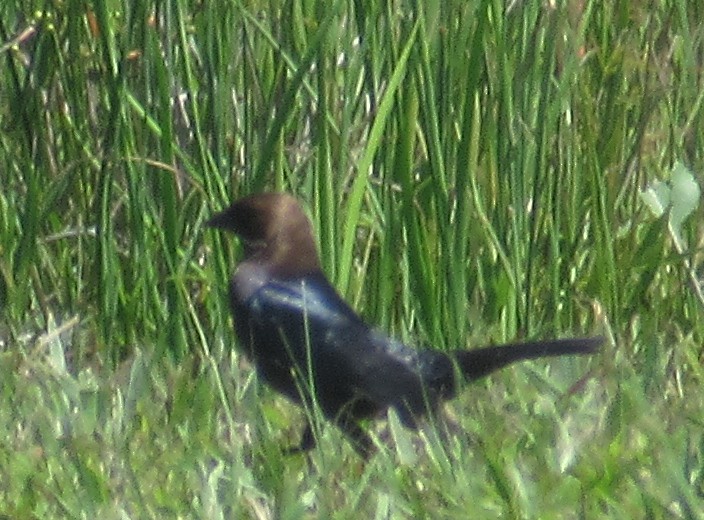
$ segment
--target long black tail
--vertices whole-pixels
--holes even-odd
[[[455,360],[467,382],[473,381],[515,362],[532,359],[568,355],[584,355],[594,353],[603,342],[604,337],[589,337],[587,338],[578,338],[536,341],[481,348],[463,351],[457,351],[450,354]]]

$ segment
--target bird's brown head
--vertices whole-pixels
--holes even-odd
[[[242,239],[245,250],[245,261],[256,263],[268,269],[270,274],[278,276],[300,276],[321,270],[310,222],[297,200],[293,196],[283,193],[262,193],[245,197],[236,201],[228,208],[216,214],[206,222],[207,226],[233,232]]]

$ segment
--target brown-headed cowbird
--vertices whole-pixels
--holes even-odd
[[[368,326],[341,298],[322,272],[310,222],[295,197],[280,193],[263,193],[242,198],[207,222],[208,226],[233,232],[241,238],[244,248],[244,259],[239,265],[230,284],[230,300],[239,346],[268,384],[295,402],[309,406],[318,405],[325,416],[342,430],[360,454],[369,455],[374,445],[360,423],[393,406],[406,427],[416,428],[418,418],[434,414],[441,401],[454,398],[461,383],[473,381],[513,362],[542,357],[593,353],[603,340],[597,337],[538,341],[475,349],[445,352],[429,349],[414,349]],[[316,445],[309,423],[297,450],[306,450]]]

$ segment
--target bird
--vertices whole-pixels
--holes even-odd
[[[305,408],[318,406],[325,418],[339,428],[359,454],[366,458],[376,450],[365,426],[369,419],[380,418],[387,409],[393,408],[405,427],[417,429],[421,421],[434,416],[442,403],[455,397],[462,385],[470,383],[514,362],[545,357],[594,354],[604,340],[601,336],[521,342],[499,346],[445,351],[429,348],[414,348],[388,336],[380,330],[367,324],[342,298],[323,273],[311,223],[297,198],[287,193],[265,192],[242,197],[206,221],[207,227],[234,233],[241,240],[243,256],[229,284],[229,298],[238,348],[254,366],[260,378],[275,390]],[[303,452],[315,447],[316,441],[311,423],[308,419],[298,445],[287,451]]]

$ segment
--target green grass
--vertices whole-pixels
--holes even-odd
[[[0,11],[0,511],[7,518],[647,518],[704,518],[704,307],[701,295],[704,223],[702,203],[675,226],[645,203],[641,193],[682,164],[700,187],[704,180],[704,19],[696,1],[627,2],[481,2],[76,2],[61,2],[5,1]],[[365,465],[335,429],[322,427],[319,446],[308,458],[281,453],[299,435],[303,414],[259,383],[248,364],[236,353],[224,288],[238,257],[238,249],[202,227],[206,218],[238,196],[270,189],[290,191],[303,200],[314,222],[325,271],[348,301],[370,322],[411,343],[451,349],[524,338],[604,332],[611,341],[595,358],[531,363],[509,369],[469,388],[448,408],[459,427],[440,443],[431,425],[418,434],[401,429],[393,416],[375,430],[382,450]]]

